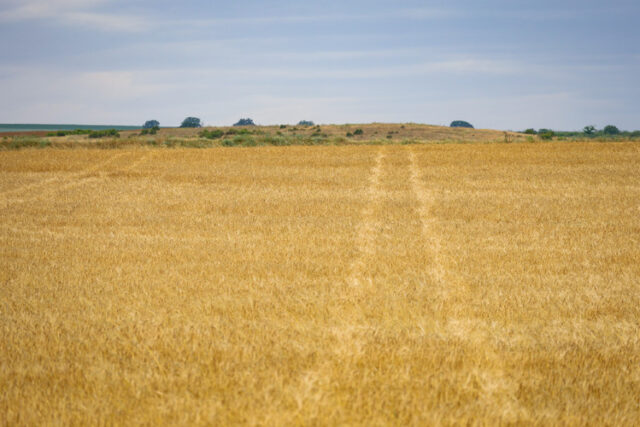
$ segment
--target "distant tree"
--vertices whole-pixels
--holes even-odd
[[[303,126],[314,126],[314,122],[312,121],[306,120],[303,120],[299,121],[298,125]]]
[[[470,128],[474,128],[470,123],[462,120],[456,120],[452,122],[451,121],[450,127],[459,127]]]
[[[355,135],[363,135],[363,133],[364,133],[362,129],[359,128],[357,129],[352,133]]]
[[[255,124],[252,119],[248,118],[241,118],[238,122],[233,125],[234,126],[255,126]]]
[[[155,127],[159,127],[160,123],[156,120],[149,120],[145,122],[143,126],[143,129],[150,129]]]
[[[591,125],[590,125],[583,127],[583,133],[586,135],[594,135],[596,131],[596,130],[595,126]]]
[[[531,128],[524,130],[524,133],[529,135],[533,135],[537,134],[536,130],[532,128]]]
[[[181,128],[197,128],[202,127],[201,121],[199,118],[193,117],[187,117],[182,121]]]
[[[616,135],[620,133],[620,131],[616,126],[612,125],[608,125],[604,127],[603,132],[606,135]]]

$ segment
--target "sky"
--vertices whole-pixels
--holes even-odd
[[[162,126],[177,126],[187,116],[199,117],[205,125],[229,125],[246,116],[261,124],[296,123],[302,119],[322,123],[408,122],[447,125],[454,120],[469,120],[476,128],[578,130],[589,124],[601,128],[610,123],[627,130],[640,129],[640,2],[636,0],[527,1],[509,0],[416,1],[410,0],[273,1],[135,0],[0,0],[0,123],[66,123],[140,125],[150,119],[159,120]]]

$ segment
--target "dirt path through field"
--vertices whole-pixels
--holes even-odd
[[[428,242],[432,259],[432,263],[429,271],[434,284],[442,286],[445,279],[445,274],[443,266],[440,260],[441,242],[441,238],[432,226],[436,219],[431,214],[432,206],[434,202],[434,197],[431,191],[426,186],[423,180],[415,151],[415,148],[408,148],[410,163],[409,167],[410,173],[410,181],[412,190],[418,203],[418,213],[422,227],[422,234],[424,239]]]
[[[380,182],[385,154],[381,147],[378,151],[374,164],[371,170],[366,198],[367,204],[362,213],[362,218],[357,235],[356,245],[360,255],[354,259],[351,265],[351,274],[348,281],[352,286],[359,286],[366,275],[366,269],[367,263],[371,262],[374,255],[375,257],[375,247],[377,220],[375,216],[376,206],[384,196],[380,186]]]

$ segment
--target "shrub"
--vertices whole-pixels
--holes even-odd
[[[267,135],[262,137],[261,137],[259,142],[262,144],[265,144],[277,146],[282,146],[291,145],[291,144],[290,140],[285,137],[281,136],[275,136]]]
[[[154,126],[150,128],[143,128],[140,134],[141,135],[155,135],[159,129],[159,127],[158,126]]]
[[[538,137],[543,140],[551,140],[554,136],[555,135],[553,131],[547,130],[544,131],[544,133],[541,129],[538,133]]]
[[[461,120],[456,120],[452,122],[451,121],[450,127],[458,127],[469,128],[473,128],[473,126],[468,122]]]
[[[225,138],[222,143],[223,146],[256,146],[257,143],[253,136],[244,134],[240,135],[236,135],[231,139]]]
[[[10,139],[8,145],[3,146],[10,149],[18,150],[22,148],[44,148],[50,146],[51,142],[47,139],[40,138],[31,136],[17,136]],[[6,143],[7,139],[3,137],[3,143]]]
[[[524,131],[525,134],[529,135],[533,135],[537,134],[536,130],[532,128],[529,128]]]
[[[353,137],[353,133],[349,132],[347,132],[346,135],[346,137]]]
[[[242,118],[232,126],[255,126],[255,124],[252,119],[248,118]]]
[[[299,127],[300,126],[314,126],[314,122],[312,121],[306,120],[302,120],[298,122]]]
[[[224,134],[223,130],[218,129],[215,129],[211,130],[203,130],[203,131],[199,133],[199,136],[204,138],[211,139],[217,139],[221,138]]]
[[[96,131],[92,130],[88,135],[88,137],[92,139],[103,138],[108,137],[119,138],[120,136],[119,132],[115,129],[107,129],[105,130],[98,130]]]
[[[93,131],[86,129],[76,129],[74,130],[60,130],[52,132],[47,133],[46,137],[47,136],[53,137],[57,136],[62,137],[60,136],[73,135],[78,135],[89,134]]]
[[[281,129],[283,129],[287,128],[287,125],[282,124],[278,127]]]
[[[362,129],[359,128],[357,129],[352,133],[355,135],[363,135],[363,133],[364,133]]]
[[[197,128],[202,127],[201,121],[199,118],[195,117],[186,117],[182,122],[180,126],[182,128]]]

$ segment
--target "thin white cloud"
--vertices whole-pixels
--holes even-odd
[[[109,2],[105,0],[28,0],[26,1],[11,1],[12,6],[0,11],[0,22],[19,22],[31,20],[45,20],[59,25],[81,27],[103,31],[128,32],[140,32],[151,28],[151,22],[146,18],[139,16],[107,13],[96,10],[101,6],[107,5]]]
[[[417,19],[421,20],[430,19],[438,19],[455,16],[457,12],[451,9],[439,9],[419,8],[417,9],[399,9],[381,13],[334,14],[283,15],[265,16],[251,16],[231,17],[213,18],[191,19],[180,22],[194,26],[207,26],[237,24],[275,24],[328,22],[351,21],[372,21],[394,19]]]
[[[410,8],[400,9],[391,13],[391,17],[398,17],[418,20],[431,19],[438,19],[449,18],[462,15],[460,10],[447,9],[429,8],[421,7],[423,8]]]
[[[10,7],[0,10],[0,19],[7,21],[15,21],[35,19],[55,18],[66,13],[77,11],[86,10],[105,3],[105,0],[49,0],[45,1],[39,0],[25,0],[23,1],[9,1]]]
[[[115,2],[111,0],[7,0],[8,7],[0,10],[0,22],[18,22],[30,20],[44,20],[67,26],[79,26],[102,31],[133,32],[147,31],[157,28],[187,28],[199,30],[207,28],[234,25],[249,25],[272,24],[276,25],[352,21],[373,21],[393,19],[438,19],[455,15],[452,10],[422,8],[418,9],[400,9],[382,13],[332,14],[282,15],[176,19],[167,20],[146,15],[118,14],[104,12],[101,8]]]

